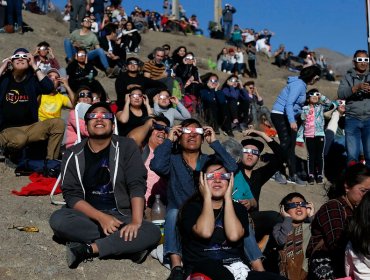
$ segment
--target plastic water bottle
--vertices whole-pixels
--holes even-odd
[[[88,77],[89,82],[91,82],[92,81],[94,77],[93,72],[93,70],[90,70],[90,74],[89,72]]]
[[[165,207],[161,201],[160,199],[160,195],[158,194],[156,195],[155,196],[155,201],[153,204],[151,212],[151,217],[152,223],[153,223],[159,227],[161,231],[161,238],[160,243],[161,245],[164,241],[164,225],[166,212]]]

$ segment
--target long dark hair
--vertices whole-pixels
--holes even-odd
[[[329,199],[332,199],[337,198],[346,194],[345,190],[345,186],[350,189],[354,186],[361,183],[366,179],[370,177],[370,169],[366,166],[360,163],[357,163],[347,168],[342,176],[338,179],[337,183],[331,186],[328,191],[327,195]]]
[[[348,230],[348,237],[352,244],[352,248],[356,254],[361,254],[368,257],[370,256],[370,192],[367,192],[363,197],[361,202],[355,210],[352,218],[349,223]]]
[[[313,65],[302,69],[299,76],[299,79],[303,80],[306,84],[310,82],[317,76],[321,77],[321,71],[319,67],[315,65]]]

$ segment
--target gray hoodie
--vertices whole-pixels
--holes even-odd
[[[370,94],[368,93],[357,92],[353,94],[352,89],[353,86],[364,82],[370,82],[370,76],[368,72],[363,75],[358,75],[354,68],[348,70],[346,74],[342,79],[338,88],[337,94],[339,99],[346,100],[346,115],[352,117],[362,120],[370,119]]]
[[[139,149],[133,140],[129,138],[112,135],[109,156],[109,164],[111,180],[113,185],[114,195],[118,211],[122,214],[128,215],[131,214],[131,204],[130,199],[134,197],[144,197],[146,190],[147,171],[142,160]],[[84,147],[87,143],[88,139],[84,139],[82,142],[72,147],[65,152],[62,162],[62,190],[68,208],[73,208],[76,203],[81,200],[85,200],[85,189],[83,185],[82,179],[84,175],[85,167]]]

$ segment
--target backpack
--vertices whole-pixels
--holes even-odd
[[[42,173],[44,177],[52,177],[56,178],[59,176],[61,169],[61,162],[57,160],[36,160],[26,159],[20,162],[15,170],[15,175],[18,176],[27,176],[35,172],[38,173]]]

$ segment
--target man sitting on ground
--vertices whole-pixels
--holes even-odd
[[[158,227],[151,223],[143,220],[144,200],[147,172],[141,159],[140,152],[133,140],[113,135],[114,127],[114,115],[107,103],[95,103],[87,111],[85,115],[85,122],[89,136],[80,143],[72,147],[64,154],[62,166],[62,192],[68,206],[54,212],[50,219],[50,225],[57,237],[67,242],[67,263],[70,268],[76,268],[82,261],[97,256],[101,258],[123,256],[139,263],[143,261],[149,249],[155,247],[160,238],[160,232]]]
[[[107,57],[102,48],[100,47],[98,39],[95,34],[91,30],[91,20],[89,16],[85,16],[81,23],[82,28],[76,30],[71,33],[70,38],[66,38],[64,41],[64,47],[68,63],[72,62],[73,55],[76,54],[76,48],[82,48],[86,49],[89,61],[94,61],[97,57],[101,65],[109,78],[114,74],[114,69],[109,67]]]
[[[37,97],[42,94],[53,92],[53,83],[36,65],[33,55],[27,50],[23,48],[18,48],[11,57],[7,58],[0,67],[0,149],[6,149],[13,160],[20,160],[11,156],[18,155],[13,151],[20,150],[29,143],[36,142],[43,140],[48,140],[46,159],[57,159],[59,156],[60,147],[63,137],[65,126],[63,120],[57,118],[47,120],[42,122],[38,122],[38,106]],[[13,67],[11,71],[9,67]]]

